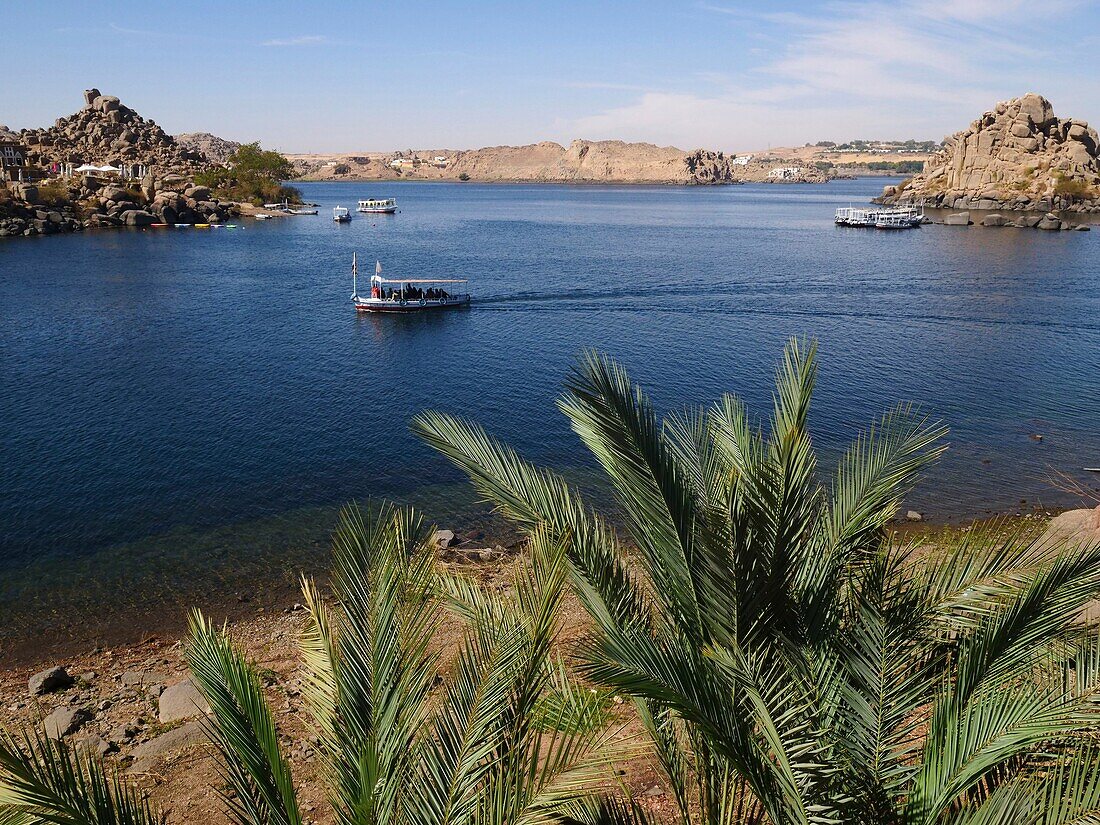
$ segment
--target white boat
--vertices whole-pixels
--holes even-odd
[[[273,216],[265,213],[258,213],[253,216],[257,220],[269,220],[273,218]]]
[[[837,225],[853,227],[872,227],[886,229],[901,229],[918,227],[925,221],[923,202],[919,208],[916,206],[900,207],[884,209],[856,208],[850,207],[836,209],[834,221]]]
[[[361,213],[384,213],[391,214],[397,211],[396,198],[383,198],[381,199],[366,199],[358,201],[357,211]]]
[[[288,213],[294,215],[318,215],[318,209],[295,208],[286,210]]]
[[[376,261],[375,273],[371,279],[371,293],[369,297],[360,296],[357,291],[357,266],[355,254],[353,252],[353,290],[351,299],[357,311],[403,313],[468,306],[472,298],[465,290],[468,281],[464,279],[387,279],[382,277],[381,263]],[[448,289],[443,285],[463,285]]]
[[[348,209],[342,206],[338,206],[333,209],[333,220],[338,223],[346,223],[351,221],[351,215]]]

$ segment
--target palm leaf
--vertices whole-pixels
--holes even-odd
[[[207,732],[222,756],[222,767],[233,793],[222,795],[234,821],[243,825],[300,825],[301,819],[289,765],[281,751],[273,718],[264,697],[261,683],[255,671],[234,648],[226,632],[216,628],[196,610],[191,616],[187,660],[197,685],[213,712],[213,721],[206,724]]]
[[[165,822],[165,818],[136,787],[124,782],[116,775],[108,777],[97,759],[75,751],[62,741],[52,739],[36,729],[17,738],[6,732],[0,734],[0,822],[4,825],[27,825],[52,822],[56,825],[152,825]]]

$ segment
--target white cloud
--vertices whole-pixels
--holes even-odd
[[[874,0],[837,0],[816,14],[762,12],[710,3],[698,6],[701,12],[731,18],[741,31],[766,31],[778,47],[762,55],[753,49],[754,66],[736,65],[728,73],[699,76],[699,91],[688,93],[649,89],[627,104],[570,121],[573,133],[591,138],[619,137],[672,143],[688,148],[700,145],[729,149],[760,149],[772,144],[861,137],[937,138],[960,128],[999,100],[1034,90],[1056,97],[1059,89],[1072,98],[1079,98],[1080,79],[1056,67],[1055,46],[1073,35],[1074,0],[1054,0],[1040,17],[1024,0],[913,0],[905,5]]]
[[[328,38],[321,35],[301,35],[282,39],[273,39],[265,41],[260,45],[267,47],[284,47],[311,46],[324,44],[328,42]]]

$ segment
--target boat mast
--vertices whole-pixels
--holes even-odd
[[[353,250],[353,265],[352,269],[353,277],[353,292],[351,296],[353,300],[358,298],[357,291],[357,269],[356,254]]]

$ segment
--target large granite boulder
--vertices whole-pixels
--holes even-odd
[[[982,115],[966,129],[945,139],[943,149],[926,164],[924,170],[901,187],[885,187],[880,203],[926,203],[931,206],[991,210],[1057,209],[1089,212],[1100,203],[1100,141],[1095,130],[1083,121],[1057,118],[1049,101],[1039,95],[1030,93],[1019,98],[999,103],[993,110]]]

